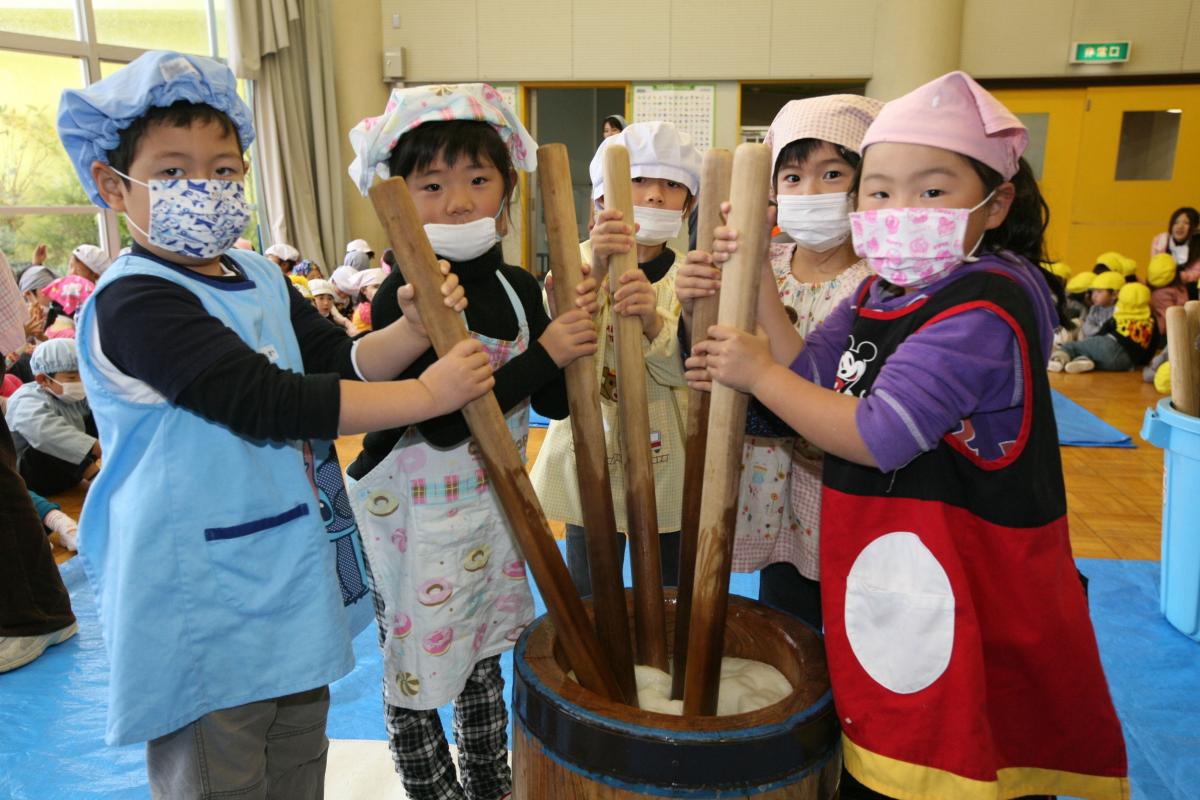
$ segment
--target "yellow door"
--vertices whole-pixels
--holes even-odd
[[[1048,254],[1051,260],[1067,261],[1077,273],[1093,266],[1085,261],[1073,261],[1068,255],[1076,174],[1079,163],[1077,155],[1087,98],[1087,90],[1083,88],[1063,89],[1016,89],[995,91],[995,96],[1023,120],[1030,131],[1030,144],[1025,154],[1039,180],[1039,185],[1050,209],[1050,222],[1046,236]]]
[[[1136,260],[1139,274],[1144,278],[1152,237],[1166,230],[1169,214],[1180,206],[1200,204],[1200,85],[1168,85],[1088,88],[1088,101],[1076,159],[1077,169],[1067,252],[1073,266],[1085,265],[1103,251],[1116,250]]]

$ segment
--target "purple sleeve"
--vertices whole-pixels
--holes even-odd
[[[1007,323],[990,311],[979,309],[958,314],[910,335],[886,361],[867,396],[863,397],[856,411],[857,429],[883,472],[898,469],[923,452],[934,449],[942,437],[972,415],[1021,407],[1023,396],[1022,360],[1014,333]]]
[[[803,349],[790,366],[792,371],[809,381],[825,388],[832,388],[838,363],[845,349],[855,317],[853,296],[841,302],[825,319],[823,323],[809,333],[805,340]]]

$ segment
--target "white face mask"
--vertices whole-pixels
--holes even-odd
[[[127,224],[147,238],[151,245],[182,256],[202,259],[215,258],[229,249],[241,235],[250,219],[250,207],[245,199],[243,182],[230,180],[181,179],[153,180],[148,183],[136,180],[114,168],[114,172],[128,180],[148,188],[151,202],[148,232],[141,228],[126,214]]]
[[[52,379],[51,380],[61,388],[61,394],[57,395],[61,401],[71,404],[76,404],[86,399],[86,392],[83,383],[78,381],[68,382],[62,382]]]
[[[850,235],[848,192],[838,192],[812,195],[781,195],[777,197],[778,213],[777,221],[781,229],[801,247],[816,252],[826,252],[843,243]]]
[[[682,211],[640,206],[634,206],[634,221],[639,226],[634,238],[638,244],[649,246],[662,244],[678,236],[682,225],[683,217]]]
[[[457,263],[471,260],[479,257],[490,250],[502,238],[497,231],[497,220],[504,210],[503,202],[495,217],[484,217],[467,223],[457,224],[425,224],[423,228],[434,252],[441,258]]]

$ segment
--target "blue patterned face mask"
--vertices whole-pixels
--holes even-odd
[[[179,179],[153,180],[147,183],[132,178],[114,169],[122,177],[148,188],[150,196],[149,232],[143,230],[126,215],[127,223],[146,237],[151,245],[179,255],[195,258],[214,258],[228,250],[241,235],[250,219],[250,208],[244,197],[244,182],[227,180]]]

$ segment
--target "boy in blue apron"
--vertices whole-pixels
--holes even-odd
[[[365,384],[392,377],[429,346],[421,328],[406,320],[354,343],[327,325],[271,262],[252,252],[229,249],[248,223],[243,153],[253,140],[250,111],[237,95],[234,75],[219,61],[167,52],[149,52],[104,81],[63,94],[58,120],[59,134],[92,201],[124,213],[135,244],[104,273],[78,324],[80,368],[99,428],[106,463],[83,508],[81,555],[95,591],[111,666],[107,742],[118,745],[148,740],[147,763],[153,797],[320,797],[324,782],[328,684],[351,670],[351,636],[360,629],[367,592],[366,566],[329,441],[339,435],[408,423],[456,409],[491,388],[487,357],[479,343],[462,345],[414,381]],[[455,280],[442,285],[449,306],[462,305]]]

